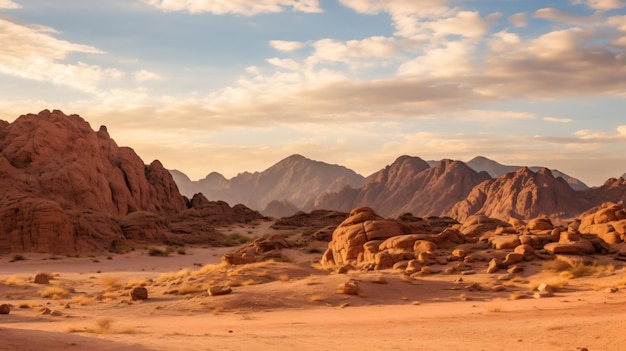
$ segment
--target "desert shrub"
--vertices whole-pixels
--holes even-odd
[[[70,293],[67,289],[61,287],[53,286],[49,286],[51,287],[46,287],[38,291],[39,296],[43,298],[51,298],[56,300],[59,299],[67,297]]]
[[[595,275],[597,276],[614,272],[615,267],[610,264],[602,264],[596,263],[589,265],[582,263],[578,263],[573,266],[566,262],[556,259],[558,260],[547,261],[542,264],[542,268],[547,271],[558,273],[561,273],[561,276],[567,278],[574,278]]]
[[[109,275],[105,275],[105,276],[100,277],[100,283],[103,288],[108,289],[114,289],[120,287],[121,283],[120,282],[120,277],[116,276]]]
[[[10,262],[22,261],[27,259],[22,255],[20,254],[15,254],[17,255],[14,255],[12,259],[11,258]]]
[[[151,256],[161,256],[165,257],[170,255],[169,254],[175,251],[175,248],[171,247],[172,246],[168,246],[164,249],[155,247],[148,248],[148,254]]]
[[[243,235],[239,233],[234,233],[232,234],[224,235],[222,242],[223,246],[229,247],[236,246],[247,243],[253,241],[253,239],[247,236]]]

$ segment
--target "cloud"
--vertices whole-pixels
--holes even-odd
[[[600,10],[607,10],[618,9],[626,7],[626,3],[622,0],[575,0],[574,3],[577,4],[584,4],[593,9]]]
[[[64,62],[71,53],[103,54],[104,52],[94,47],[56,39],[53,35],[58,33],[53,29],[48,27],[35,25],[29,26],[16,23],[0,18],[0,64],[0,73],[31,80],[46,82],[70,87],[74,89],[90,92],[95,91],[97,83],[105,79],[116,79],[123,75],[121,71],[114,69],[106,69],[96,65],[92,65],[81,62],[71,63]]]
[[[295,70],[293,71],[300,69],[301,65],[297,62],[291,59],[272,58],[267,60],[267,62],[273,65],[278,67],[283,68],[290,70]]]
[[[0,0],[0,9],[16,9],[21,8],[21,5],[14,2],[15,1],[7,0]]]
[[[289,8],[297,12],[314,13],[323,12],[317,0],[230,0],[226,1],[220,0],[142,0],[148,4],[166,12],[181,11],[188,12],[192,14],[210,13],[215,15],[234,14],[250,16],[266,13],[277,13],[282,12]]]
[[[525,27],[528,25],[528,21],[525,13],[521,12],[515,14],[508,17],[509,22],[518,28]]]
[[[472,54],[476,47],[469,42],[455,41],[457,42],[449,42],[446,47],[431,49],[424,54],[404,63],[399,67],[398,72],[401,75],[441,77],[457,77],[475,72],[475,67],[472,61]]]
[[[135,79],[139,82],[154,81],[162,80],[162,78],[159,74],[146,70],[141,70],[134,73],[134,75]]]
[[[569,123],[573,122],[573,120],[569,118],[565,118],[549,117],[544,117],[543,120],[548,122],[559,123]]]
[[[554,22],[558,22],[565,23],[573,25],[590,25],[596,23],[601,17],[601,13],[596,13],[590,16],[579,16],[573,15],[563,11],[553,8],[543,8],[538,10],[533,13],[533,17],[538,18],[546,19]]]
[[[380,59],[387,59],[395,57],[399,54],[398,44],[394,38],[378,36],[357,40],[351,40],[344,42],[336,41],[328,38],[319,40],[311,44],[314,49],[314,53],[307,58],[306,62],[308,66],[314,66],[321,63],[343,63],[352,66],[359,66],[372,59],[376,59],[378,63]]]
[[[271,40],[270,44],[274,49],[285,52],[293,51],[301,48],[305,46],[302,42],[293,41]]]

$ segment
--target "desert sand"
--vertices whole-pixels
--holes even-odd
[[[626,343],[626,270],[622,261],[609,262],[611,269],[575,279],[543,271],[540,262],[531,262],[523,272],[515,274],[485,274],[486,262],[479,262],[473,275],[447,274],[426,275],[416,278],[391,270],[336,274],[319,268],[320,253],[286,249],[287,262],[267,262],[238,266],[220,265],[221,255],[233,248],[186,247],[183,255],[174,251],[167,256],[149,256],[149,246],[128,253],[73,257],[23,253],[24,260],[15,260],[15,254],[0,256],[0,304],[10,305],[10,314],[0,316],[0,350],[371,350],[623,350]],[[531,292],[538,284],[546,282],[558,287],[553,297],[534,299]],[[360,288],[358,295],[338,294],[336,286],[349,280],[356,281]],[[133,301],[129,296],[131,289],[142,284],[148,289],[148,300]],[[208,296],[206,288],[215,285],[232,286],[232,293],[221,296]],[[35,274],[44,272],[52,278],[49,284],[34,284]],[[270,230],[264,227],[242,228],[248,232]],[[495,285],[503,285],[504,291],[493,291]]]

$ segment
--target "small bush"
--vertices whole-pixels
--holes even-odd
[[[23,261],[27,259],[23,256],[24,255],[19,254],[15,255],[14,255],[12,259],[11,258],[10,262]]]
[[[236,246],[247,243],[253,241],[253,239],[247,236],[243,235],[239,233],[234,233],[232,234],[224,235],[223,240],[222,242],[223,246],[229,247]]]
[[[46,287],[38,291],[39,296],[43,298],[51,298],[56,300],[59,299],[67,297],[70,293],[67,289],[62,288],[60,287],[53,286],[49,287]]]

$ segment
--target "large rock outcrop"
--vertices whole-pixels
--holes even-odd
[[[523,167],[513,173],[508,173],[496,179],[486,181],[477,186],[468,194],[466,198],[455,205],[445,214],[462,221],[474,214],[481,214],[507,221],[511,218],[525,219],[546,216],[569,218],[573,218],[590,206],[580,199],[578,193],[571,188],[562,178],[555,178],[549,170],[545,168],[533,173],[528,167]]]
[[[85,120],[77,115],[66,115],[60,111],[45,110],[37,114],[22,115],[12,123],[0,122],[0,251],[31,251],[61,253],[110,249],[128,240],[159,241],[184,241],[184,236],[174,234],[169,226],[171,221],[194,209],[180,193],[170,174],[158,160],[146,166],[132,149],[118,146],[110,137],[104,125],[96,133]],[[207,242],[211,233],[216,234],[214,230],[207,232]]]

